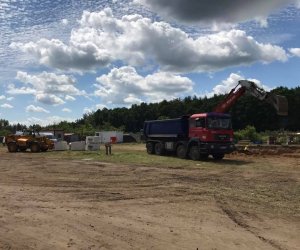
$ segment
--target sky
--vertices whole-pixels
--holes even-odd
[[[100,0],[0,0],[0,119],[8,120],[12,124],[20,123],[26,125],[39,124],[43,126],[58,123],[63,120],[72,121],[82,118],[83,114],[90,113],[102,108],[130,107],[134,104],[157,102],[190,96],[208,97],[229,92],[242,78],[254,81],[268,91],[279,86],[293,88],[300,85],[300,0],[274,0],[270,1],[220,0]]]

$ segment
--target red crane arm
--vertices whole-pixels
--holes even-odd
[[[215,107],[214,112],[221,113],[225,113],[229,111],[229,110],[246,91],[246,89],[245,87],[241,87],[236,91],[235,92],[236,88],[232,89],[228,95],[226,96],[224,100]]]

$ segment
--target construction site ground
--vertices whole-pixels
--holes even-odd
[[[0,146],[0,249],[190,249],[299,249],[300,243],[300,200],[300,150],[296,148],[263,148],[245,149],[227,156],[221,161],[201,161],[181,160],[171,156],[152,156],[146,154],[144,145],[113,146],[113,154],[109,156],[102,155],[100,159],[92,154],[55,152],[35,153],[8,153],[6,148]],[[130,161],[114,161],[122,151],[123,157],[132,154],[132,161],[140,156],[140,163],[130,163]]]

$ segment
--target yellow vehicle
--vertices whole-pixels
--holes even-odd
[[[38,132],[32,131],[23,131],[22,134],[15,134],[9,135],[5,137],[5,142],[7,146],[9,152],[15,152],[19,151],[23,152],[27,150],[27,149],[31,149],[29,150],[34,153],[47,151],[49,149],[53,149],[54,145],[53,141],[44,136],[41,136]]]

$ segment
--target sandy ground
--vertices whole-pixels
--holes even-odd
[[[132,166],[98,162],[86,160],[49,159],[46,153],[35,154],[27,153],[10,154],[1,148],[0,153],[0,249],[195,249],[299,249],[300,244],[299,189],[300,154],[285,156],[268,156],[262,157],[242,155],[233,155],[220,162],[191,162],[191,166],[182,167],[162,166]]]

